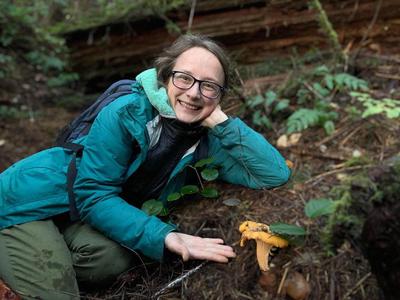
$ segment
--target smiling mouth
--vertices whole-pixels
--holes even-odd
[[[184,102],[180,100],[177,100],[181,106],[182,105],[185,108],[190,110],[194,110],[196,111],[201,109],[203,107],[199,106],[198,106]]]

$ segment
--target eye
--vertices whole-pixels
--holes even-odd
[[[190,83],[194,80],[188,75],[183,73],[177,73],[176,75],[176,79],[183,83]]]
[[[206,91],[218,91],[218,86],[215,84],[211,82],[204,81],[202,84],[202,89],[204,89]]]

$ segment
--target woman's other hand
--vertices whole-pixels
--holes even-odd
[[[171,232],[166,236],[165,243],[166,248],[172,252],[177,254],[181,256],[184,261],[191,259],[207,260],[224,263],[228,262],[229,258],[237,257],[232,247],[222,244],[225,242],[221,239],[217,238],[203,238],[186,234],[174,232]]]
[[[222,110],[219,104],[216,107],[208,117],[202,121],[202,125],[209,128],[212,128],[220,123],[221,123],[228,119],[228,117]]]

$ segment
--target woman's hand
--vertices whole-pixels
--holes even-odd
[[[186,234],[174,232],[171,232],[166,236],[165,243],[166,248],[171,251],[181,256],[184,261],[191,259],[196,259],[207,260],[224,263],[228,262],[229,258],[237,257],[231,246],[223,245],[224,241],[222,239],[214,238],[203,238]]]
[[[211,128],[212,128],[218,124],[223,122],[228,119],[228,117],[222,110],[220,106],[221,105],[217,105],[215,109],[212,112],[207,118],[203,120],[201,124],[206,127]]]

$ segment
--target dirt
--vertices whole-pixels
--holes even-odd
[[[282,187],[272,190],[254,190],[222,183],[215,184],[222,196],[215,200],[188,201],[174,210],[171,217],[183,232],[205,236],[222,237],[226,243],[233,246],[238,256],[227,264],[207,263],[196,261],[184,263],[177,257],[172,257],[162,264],[145,260],[134,269],[120,276],[111,287],[83,291],[83,299],[148,299],[156,296],[160,299],[286,299],[281,284],[283,279],[295,271],[302,274],[312,289],[308,299],[379,299],[380,295],[376,280],[367,261],[362,255],[360,249],[350,241],[346,241],[339,246],[334,254],[329,254],[322,244],[319,233],[327,219],[322,218],[313,220],[306,217],[303,210],[306,200],[323,197],[339,182],[338,175],[354,172],[358,169],[347,169],[341,164],[352,156],[354,149],[376,161],[380,161],[399,152],[400,146],[398,139],[400,126],[399,122],[376,117],[364,121],[342,120],[337,126],[337,134],[329,138],[325,134],[322,129],[311,129],[304,132],[299,143],[293,147],[280,149],[284,156],[294,162],[293,177],[289,183]],[[34,119],[0,120],[0,171],[24,157],[53,145],[56,134],[76,113],[67,111],[61,108],[46,108],[42,107]],[[284,222],[301,226],[307,230],[308,234],[302,243],[292,245],[280,251],[272,257],[271,267],[276,276],[276,284],[266,292],[258,283],[260,272],[256,261],[255,244],[251,241],[243,248],[239,246],[240,234],[238,230],[239,224],[246,220],[251,220],[266,223]],[[193,273],[171,288],[165,288],[169,283],[191,271]],[[240,199],[240,203],[235,206],[226,206],[223,201],[230,198]],[[268,132],[263,132],[274,145],[278,137]],[[321,144],[326,148],[322,152]]]

